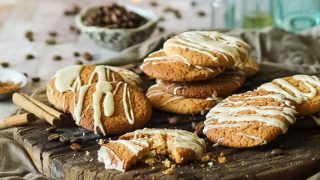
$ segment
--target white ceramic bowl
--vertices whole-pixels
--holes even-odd
[[[3,94],[0,94],[0,100],[3,100],[11,97],[13,93],[18,91],[25,87],[27,85],[28,81],[27,77],[21,73],[17,71],[13,70],[5,69],[0,69],[0,81],[2,82],[11,81],[15,83],[16,84],[21,83],[21,84],[20,88],[13,91],[8,92]]]
[[[76,24],[79,29],[84,33],[88,35],[94,42],[100,46],[108,48],[113,50],[120,51],[126,48],[131,46],[142,42],[148,38],[152,34],[156,27],[158,22],[158,18],[153,11],[140,8],[135,6],[123,5],[127,10],[134,12],[142,16],[147,19],[146,23],[136,28],[130,28],[126,29],[122,28],[109,28],[93,26],[88,26],[83,24],[82,20],[85,15],[90,11],[97,9],[99,7],[92,7],[83,13],[76,16]]]

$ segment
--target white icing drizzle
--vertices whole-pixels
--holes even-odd
[[[303,92],[296,87],[285,80],[281,78],[277,79],[276,79],[272,82],[261,85],[258,89],[262,89],[268,91],[274,92],[282,94],[287,98],[294,101],[299,104],[300,104],[304,101],[316,96],[317,94],[317,87],[318,89],[320,85],[320,81],[316,76],[300,75],[293,75],[292,78],[299,81],[305,85],[309,90],[309,92]],[[294,95],[290,94],[286,89],[290,90]],[[281,88],[284,87],[285,89]]]
[[[175,87],[173,91],[173,95],[175,95],[176,97],[177,93],[178,90],[184,88],[180,86],[176,86],[178,87]]]
[[[133,110],[130,96],[130,92],[127,86],[127,83],[124,83],[123,92],[123,106],[126,117],[129,123],[130,124],[134,124],[135,119],[134,118],[134,114]],[[127,102],[128,100],[129,104]]]
[[[319,127],[320,125],[320,117],[316,117],[315,115],[309,115],[315,122]]]
[[[92,84],[93,79],[96,74],[98,75],[98,82],[105,81],[107,80],[106,75],[106,69],[107,71],[107,75],[109,80],[110,72],[109,68],[105,68],[105,66],[101,65],[100,66],[96,66],[94,70],[91,74],[89,79],[88,84]]]
[[[55,76],[55,88],[61,93],[65,92],[70,90],[74,92],[75,91],[74,88],[71,87],[76,86],[80,86],[81,84],[80,77],[80,73],[82,69],[83,66],[79,65],[75,65],[73,66],[69,66],[58,70]]]
[[[223,137],[219,138],[218,138],[215,144],[212,145],[212,147],[215,147],[219,145],[220,144],[220,140],[221,141],[225,138]]]
[[[76,124],[78,125],[80,124],[81,116],[82,109],[84,97],[90,85],[87,85],[80,87],[78,98],[78,100],[76,104],[75,102],[74,115],[74,119],[76,120]]]
[[[259,144],[261,145],[267,144],[267,141],[257,136],[245,134],[246,133],[236,133],[236,135],[238,135],[246,137],[253,139],[257,141],[261,141],[263,143]]]
[[[96,89],[92,96],[93,98],[93,108],[94,112],[93,116],[94,122],[94,131],[97,135],[97,128],[99,128],[101,132],[105,135],[106,135],[105,131],[101,122],[101,112],[100,101],[104,93],[105,95],[105,97],[103,101],[104,115],[108,117],[112,115],[114,111],[114,106],[113,93],[111,92],[112,88],[112,86],[110,83],[110,82],[105,81],[101,81],[96,84]]]
[[[98,159],[99,161],[104,163],[105,167],[105,169],[114,169],[122,172],[126,171],[124,169],[124,161],[119,158],[113,151],[108,148],[104,146],[101,146],[100,150],[98,150]],[[112,162],[112,160],[113,159],[117,162]],[[113,157],[115,158],[111,158],[111,154]]]
[[[249,56],[250,46],[246,43],[238,38],[230,36],[225,35],[218,32],[212,31],[192,31],[190,32],[185,32],[176,36],[169,40],[164,43],[164,49],[172,47],[177,47],[185,49],[190,49],[208,56],[213,60],[211,61],[216,61],[218,58],[214,56],[214,52],[220,52],[222,56],[224,56],[226,60],[230,61],[231,60],[235,61],[235,65],[241,65],[242,63],[240,56],[240,53],[244,54],[247,58]],[[228,58],[229,55],[232,59]]]
[[[254,96],[248,96],[235,95],[231,96],[212,108],[206,117],[205,126],[203,131],[205,134],[209,130],[214,128],[233,127],[243,126],[243,125],[252,121],[258,121],[263,123],[264,125],[277,127],[281,129],[284,134],[288,128],[285,123],[274,116],[281,116],[287,120],[288,122],[293,123],[295,120],[294,116],[296,112],[292,106],[291,107],[290,101],[285,99],[283,95],[277,94],[266,94],[268,95]],[[264,106],[253,106],[248,104],[252,102],[266,101],[265,97],[266,98],[272,98],[286,105],[288,107],[282,106],[270,106],[272,105]],[[252,111],[256,113],[245,115],[239,113],[243,111]],[[241,102],[236,98],[240,96]],[[218,124],[212,124],[215,120]],[[233,106],[236,105],[236,107]]]
[[[192,133],[187,131],[174,129],[152,129],[144,128],[146,129],[137,130],[133,132],[125,134],[124,136],[129,135],[129,136],[133,134],[133,138],[137,138],[140,134],[146,135],[147,134],[153,135],[154,134],[164,134],[168,136],[172,136],[174,140],[170,141],[167,140],[167,142],[168,150],[171,152],[178,148],[182,148],[189,149],[193,150],[196,154],[197,158],[201,158],[203,155],[205,151],[205,144],[204,140],[199,138],[199,137]]]

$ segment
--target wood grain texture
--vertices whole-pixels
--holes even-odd
[[[77,152],[72,151],[69,146],[59,142],[49,142],[47,139],[49,133],[45,129],[50,126],[44,122],[40,120],[35,123],[17,128],[15,139],[18,142],[25,148],[39,171],[45,175],[57,179],[84,180],[97,179],[150,179],[154,178],[159,179],[260,179],[280,179],[284,177],[287,179],[302,179],[310,176],[320,170],[320,128],[300,128],[291,128],[287,134],[281,136],[267,145],[259,147],[247,149],[240,149],[221,147],[212,147],[212,144],[206,140],[208,151],[212,156],[211,162],[213,162],[212,167],[206,163],[195,163],[178,166],[171,175],[165,175],[162,171],[166,169],[161,163],[155,164],[153,168],[141,162],[128,171],[123,173],[113,170],[105,170],[102,163],[97,162],[98,136],[81,128],[74,126],[58,129],[57,133],[61,134],[68,137],[80,137],[84,139],[81,151]],[[146,126],[161,128],[175,128],[193,131],[192,122],[199,122],[204,120],[205,116],[189,116],[166,113],[155,110],[153,114],[152,121]],[[295,73],[263,66],[261,72],[255,77],[249,80],[239,92],[253,89],[260,84],[272,80],[273,78],[286,76]],[[144,82],[144,90],[155,82],[142,75]],[[217,158],[222,151],[225,155],[227,162],[222,164],[218,163]],[[271,151],[276,148],[282,149],[282,154],[278,155],[272,155]],[[179,119],[179,123],[174,125],[167,122],[171,118],[175,118]],[[41,90],[36,97],[41,99],[41,101],[47,102]],[[135,70],[139,65],[128,65],[127,68]],[[86,156],[86,150],[91,154]],[[105,137],[114,139],[115,137]],[[308,121],[305,117],[303,120]]]

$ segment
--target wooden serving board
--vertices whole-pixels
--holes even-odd
[[[82,150],[78,152],[72,151],[69,146],[59,142],[49,142],[47,138],[49,134],[45,129],[50,126],[42,121],[37,121],[36,123],[17,128],[14,139],[25,148],[37,168],[42,174],[55,179],[145,179],[246,179],[244,178],[254,179],[258,178],[265,179],[273,179],[285,177],[287,179],[300,179],[308,177],[320,170],[320,128],[308,129],[303,129],[291,128],[288,133],[279,137],[275,141],[264,146],[247,149],[240,149],[221,147],[212,147],[212,143],[207,141],[208,152],[212,154],[212,167],[205,163],[195,163],[177,166],[171,175],[164,174],[163,170],[167,169],[160,163],[155,164],[154,167],[141,163],[136,165],[130,170],[124,173],[113,170],[105,170],[103,164],[97,161],[98,140],[98,136],[81,128],[74,126],[58,129],[57,133],[62,134],[68,137],[80,137],[84,139],[82,146]],[[154,110],[153,116],[151,122],[146,126],[161,128],[163,127],[183,129],[193,131],[192,122],[204,121],[204,116],[185,116],[166,113]],[[292,72],[287,72],[273,67],[263,66],[261,71],[256,77],[249,80],[241,91],[251,89],[264,82],[269,81],[274,78],[292,74]],[[218,163],[217,158],[222,151],[227,159],[226,163]],[[276,155],[272,155],[271,151],[276,148],[280,148],[283,153]],[[171,124],[167,121],[171,118],[178,118],[179,124]],[[154,82],[144,77],[145,82],[145,88]],[[45,102],[45,95],[41,93],[38,97]]]

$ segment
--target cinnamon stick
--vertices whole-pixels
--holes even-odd
[[[52,125],[57,126],[59,123],[59,117],[56,116],[52,114],[50,114],[57,110],[55,110],[52,108],[30,97],[29,96],[17,93],[14,93],[12,97],[13,102],[17,105],[30,112],[35,114],[38,117],[45,120]],[[30,100],[31,98],[32,100],[32,101]],[[36,103],[33,102],[38,102]]]
[[[20,126],[28,123],[33,122],[36,120],[36,116],[32,113],[26,113],[22,114],[9,117],[3,120],[0,120],[0,130],[3,129],[14,127]]]

